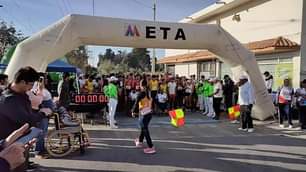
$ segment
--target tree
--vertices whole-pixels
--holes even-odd
[[[88,64],[88,59],[89,57],[87,47],[83,46],[81,46],[77,48],[79,49],[73,50],[65,55],[67,59],[68,63],[72,64],[72,65],[76,66],[84,71],[85,71],[86,68]]]
[[[98,65],[99,67],[101,62],[102,64],[102,61],[107,60],[114,61],[116,56],[115,53],[116,52],[113,52],[111,48],[108,48],[103,55],[101,54],[98,55],[99,61],[98,60]]]
[[[142,71],[149,71],[150,69],[150,59],[149,50],[148,52],[146,48],[134,48],[133,47],[132,52],[129,53],[128,56],[127,62],[129,67],[137,69],[140,69]]]
[[[99,62],[98,71],[100,74],[108,74],[113,73],[114,68],[114,64],[110,61],[112,60],[105,59],[101,59]]]
[[[85,68],[85,74],[90,75],[88,76],[96,75],[98,73],[98,69],[94,67],[93,67],[90,65],[86,65]]]
[[[3,21],[1,21],[0,24],[0,59],[3,57],[7,48],[11,48],[10,47],[15,45],[23,39],[23,36],[21,32],[17,31],[13,25],[7,25],[7,23]]]
[[[129,54],[125,51],[121,51],[119,50],[117,54],[110,49],[106,49],[106,51],[103,55],[99,53],[99,56],[98,71],[103,74],[116,73],[123,72],[121,73],[130,72],[140,72],[149,71],[150,69],[150,59],[149,52],[144,48],[134,48]]]

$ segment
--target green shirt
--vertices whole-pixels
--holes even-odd
[[[198,95],[202,95],[202,91],[203,87],[202,89],[203,85],[204,84],[198,83],[196,85],[196,94]]]
[[[116,86],[112,83],[110,83],[106,88],[105,90],[104,88],[104,92],[105,94],[108,98],[112,98],[117,99],[118,95],[118,93],[117,86]]]
[[[213,85],[208,82],[204,82],[203,94],[205,98],[206,97],[213,96],[214,90],[214,89]]]

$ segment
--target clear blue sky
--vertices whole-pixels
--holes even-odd
[[[64,16],[71,13],[78,14],[93,15],[93,1],[94,3],[94,12],[95,16],[115,17],[122,18],[153,20],[153,10],[152,8],[154,0],[0,0],[0,5],[4,5],[0,10],[0,18],[8,23],[12,23],[16,26],[17,30],[20,30],[24,35],[28,36],[44,28],[60,19]],[[157,0],[157,13],[156,17],[158,21],[163,21],[176,22],[193,13],[198,11],[215,2],[217,0]],[[106,48],[111,48],[115,50],[130,50],[129,48],[96,46],[89,46],[90,54],[91,58],[89,62],[93,63],[97,61],[97,57],[99,53],[104,53]],[[157,57],[164,57],[164,50],[159,49],[157,52]]]

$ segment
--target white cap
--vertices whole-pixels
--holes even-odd
[[[245,75],[241,75],[239,78],[240,80],[247,79],[249,78]]]
[[[112,81],[117,81],[118,80],[115,76],[111,76],[109,79],[110,83]]]

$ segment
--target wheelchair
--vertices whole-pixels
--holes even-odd
[[[46,149],[49,154],[53,157],[58,158],[66,156],[73,152],[77,150],[79,150],[82,156],[85,152],[85,148],[90,145],[89,138],[89,137],[87,133],[82,127],[80,122],[78,121],[80,125],[76,126],[66,126],[61,122],[60,117],[58,113],[53,113],[52,118],[53,116],[54,120],[55,128],[48,132],[48,135],[45,144]]]

